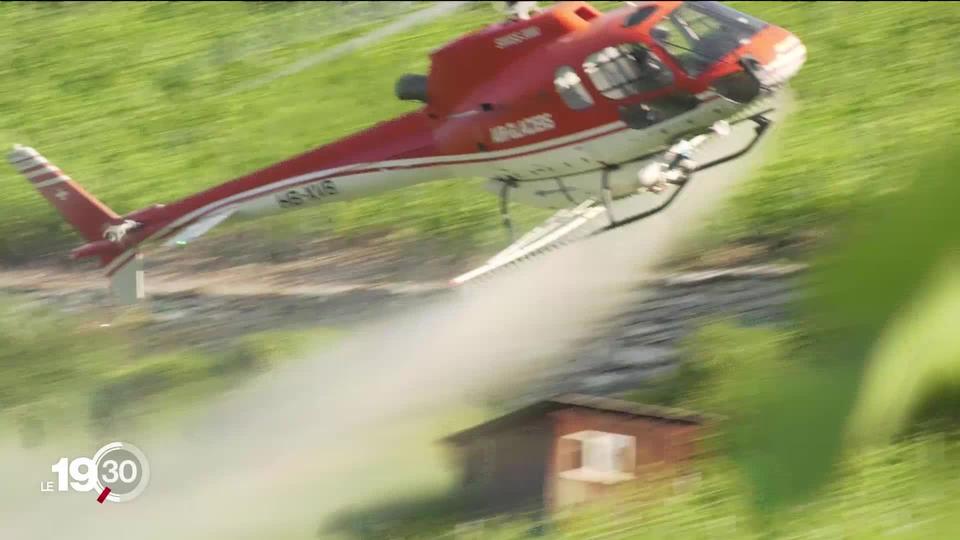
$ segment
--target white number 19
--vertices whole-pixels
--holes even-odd
[[[93,491],[96,487],[97,473],[94,461],[89,458],[77,458],[71,462],[65,456],[52,466],[51,470],[58,475],[58,491],[67,491],[68,489],[68,480],[73,480],[69,485],[75,491],[86,492]]]

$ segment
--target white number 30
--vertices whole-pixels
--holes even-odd
[[[105,483],[113,483],[119,480],[124,483],[131,483],[136,479],[138,472],[136,463],[130,460],[124,460],[119,464],[114,460],[108,460],[103,463],[106,471],[102,479]]]

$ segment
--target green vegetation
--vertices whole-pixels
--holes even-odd
[[[595,508],[559,521],[567,537],[596,537],[599,520],[613,538],[618,526],[637,525],[618,537],[751,538],[775,535],[822,537],[945,537],[959,528],[956,423],[960,390],[954,322],[960,294],[955,275],[958,188],[954,175],[960,161],[943,161],[926,150],[956,139],[959,85],[955,32],[960,25],[960,5],[948,3],[734,3],[748,12],[792,30],[806,43],[810,60],[794,83],[799,105],[780,136],[784,150],[749,180],[707,229],[714,242],[782,239],[825,228],[846,232],[837,249],[823,258],[797,332],[710,325],[690,345],[690,362],[661,387],[633,397],[722,412],[727,419],[713,458],[702,463],[702,482],[651,502],[635,501],[627,493],[614,510]],[[173,199],[414,108],[393,98],[392,84],[402,72],[425,72],[430,49],[499,17],[485,4],[350,55],[249,92],[227,95],[233,88],[369,29],[357,26],[315,38],[289,29],[296,19],[325,16],[327,5],[298,3],[7,3],[0,6],[0,144],[19,142],[35,146],[119,212]],[[163,351],[133,361],[128,337],[119,329],[87,328],[72,320],[3,303],[0,315],[0,415],[18,420],[26,443],[38,435],[36,417],[109,429],[125,419],[110,417],[100,403],[136,400],[140,412],[163,411],[162,400],[227,386],[291,353],[269,349],[277,340],[254,338],[221,355]],[[246,226],[260,234],[292,239],[373,232],[444,239],[474,249],[496,235],[496,206],[474,180],[452,180],[353,203],[309,210],[218,231],[222,235]],[[76,241],[42,199],[8,168],[0,177],[7,184],[0,205],[0,257],[23,259]],[[528,222],[543,213],[528,209],[520,214]],[[525,532],[527,523],[511,523],[509,529]]]
[[[184,396],[196,401],[236,386],[252,376],[270,369],[279,362],[295,358],[298,352],[314,345],[322,345],[338,335],[324,328],[300,331],[266,332],[248,335],[212,354],[188,349],[169,348],[144,354],[138,347],[139,337],[135,329],[120,323],[106,328],[61,315],[53,310],[28,306],[0,297],[0,400],[0,424],[10,423],[19,430],[22,441],[29,445],[53,431],[92,430],[96,433],[147,422],[154,424],[181,411]]]
[[[247,92],[226,95],[236,88],[371,28],[357,25],[332,35],[329,23],[310,33],[336,9],[327,4],[203,3],[8,3],[0,5],[0,44],[6,53],[0,67],[0,145],[18,142],[35,146],[118,212],[172,200],[415,108],[393,98],[393,82],[404,72],[426,72],[431,49],[500,17],[485,3],[333,61]],[[901,187],[900,173],[920,163],[921,150],[958,132],[953,118],[960,88],[953,45],[960,7],[947,3],[890,3],[869,6],[851,2],[807,4],[748,2],[739,7],[794,31],[809,47],[809,62],[794,83],[800,102],[782,137],[785,150],[740,191],[733,204],[716,217],[714,241],[786,237],[835,222],[860,200]],[[479,190],[479,180],[454,180],[390,193],[373,199],[307,210],[239,226],[258,234],[291,242],[312,237],[386,231],[412,238],[433,237],[451,241],[451,248],[470,249],[501,239],[494,198]],[[0,257],[24,259],[43,249],[62,248],[77,241],[43,201],[9,167],[0,176],[7,185],[0,206]],[[530,224],[544,212],[517,208],[521,224]],[[231,233],[236,224],[215,233]]]
[[[796,3],[732,2],[744,10],[792,30],[808,47],[808,62],[792,84],[798,95],[798,108],[784,127],[779,155],[743,186],[726,211],[716,216],[716,238],[785,237],[804,230],[829,228],[845,220],[851,211],[879,196],[901,189],[917,178],[913,171],[929,157],[928,151],[956,138],[960,126],[951,120],[958,110],[958,101],[952,98],[960,92],[960,79],[956,75],[957,58],[948,51],[954,29],[960,21],[960,5],[945,3],[891,3],[866,6],[853,2]]]
[[[738,326],[731,319],[707,322],[685,343],[683,360],[670,375],[650,381],[642,388],[627,394],[625,398],[644,403],[650,403],[693,410],[709,411],[720,416],[736,415],[737,404],[762,382],[769,379],[772,374],[789,367],[784,363],[799,347],[799,337],[793,332],[765,327],[744,329]]]

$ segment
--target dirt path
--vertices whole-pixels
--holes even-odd
[[[225,236],[192,245],[187,249],[163,248],[146,253],[145,264],[148,293],[168,294],[188,292],[237,295],[290,294],[335,294],[356,289],[380,289],[411,292],[445,286],[446,280],[468,267],[471,261],[458,262],[443,254],[442,248],[424,243],[419,244],[371,239],[361,239],[350,242],[330,240],[299,246],[296,251],[272,249],[255,240]],[[108,285],[100,270],[90,263],[69,261],[60,253],[26,264],[5,267],[0,262],[0,288],[74,291],[79,290],[105,290]]]
[[[183,272],[149,272],[148,277],[148,295],[153,296],[163,296],[188,294],[212,296],[326,296],[358,291],[382,291],[394,294],[413,294],[443,290],[447,287],[445,282],[440,280],[421,282],[386,282],[369,280],[312,282],[307,278],[298,284],[289,279],[283,268],[258,267],[187,274]],[[97,271],[73,271],[54,268],[31,268],[0,271],[0,290],[15,291],[38,291],[68,293],[89,292],[98,297],[106,295],[108,283]]]

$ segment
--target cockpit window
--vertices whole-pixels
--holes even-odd
[[[623,27],[628,28],[638,25],[644,21],[657,10],[657,6],[645,6],[637,9],[626,18]]]
[[[695,77],[719,60],[748,41],[752,36],[768,25],[762,21],[737,11],[718,2],[707,1],[685,2],[667,16],[653,30],[652,34],[655,40],[671,54],[688,74]]]
[[[607,47],[589,56],[583,64],[584,70],[600,93],[609,99],[623,99],[633,95],[649,92],[673,84],[673,74],[649,51],[640,44],[623,44],[618,46]]]

